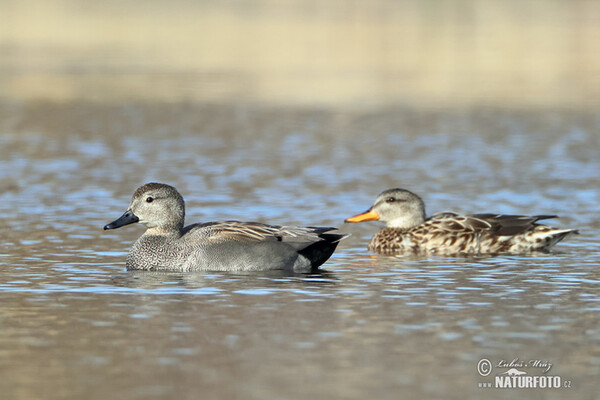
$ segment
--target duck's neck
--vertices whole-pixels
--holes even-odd
[[[386,226],[390,228],[402,229],[405,230],[413,228],[422,224],[425,220],[425,216],[420,214],[405,214],[392,220],[386,221]]]
[[[144,234],[145,235],[150,235],[171,236],[175,236],[180,237],[182,234],[182,226],[181,228],[177,227],[150,227],[152,228],[147,228],[147,229]]]

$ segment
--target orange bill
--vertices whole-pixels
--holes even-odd
[[[377,220],[379,220],[379,216],[376,212],[371,209],[370,209],[365,212],[346,219],[345,222],[349,222],[354,223],[366,221]]]

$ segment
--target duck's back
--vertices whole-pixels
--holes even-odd
[[[463,216],[453,213],[442,213],[433,216],[420,225],[410,229],[384,228],[373,237],[369,245],[370,250],[385,254],[419,253],[440,254],[467,254],[524,253],[534,251],[547,251],[560,240],[577,231],[568,229],[556,229],[536,222],[542,219],[555,218],[548,215],[531,216],[484,214],[476,214]]]

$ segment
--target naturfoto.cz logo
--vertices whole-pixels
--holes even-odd
[[[487,377],[491,375],[492,371],[496,373],[492,381],[479,382],[477,387],[484,388],[509,388],[532,389],[546,389],[571,388],[571,380],[564,380],[561,376],[555,375],[546,375],[552,368],[553,364],[547,361],[538,359],[534,360],[523,361],[516,358],[510,361],[503,360],[493,363],[488,358],[481,358],[477,365],[477,371],[481,377]],[[533,368],[535,371],[525,371]]]

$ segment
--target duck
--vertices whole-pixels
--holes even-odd
[[[452,212],[439,213],[430,217],[426,216],[424,200],[416,194],[403,188],[393,188],[384,191],[377,196],[373,205],[366,211],[346,219],[345,223],[355,223],[376,220],[385,223],[386,227],[373,236],[368,245],[369,250],[376,253],[388,255],[410,254],[477,255],[506,253],[511,254],[520,254],[534,252],[547,252],[557,243],[570,235],[579,232],[574,229],[557,229],[537,222],[558,217],[554,215],[508,215],[489,213],[462,215]]]
[[[139,187],[134,193],[128,208],[123,215],[114,221],[104,226],[104,230],[116,229],[130,224],[139,223],[146,226],[145,232],[134,242],[127,255],[125,267],[129,270],[177,271],[257,271],[282,270],[299,273],[309,273],[314,272],[331,257],[339,242],[350,235],[332,232],[337,228],[329,227],[307,227],[270,225],[256,222],[225,221],[200,223],[184,226],[185,214],[185,201],[176,188],[167,184],[152,182]]]

